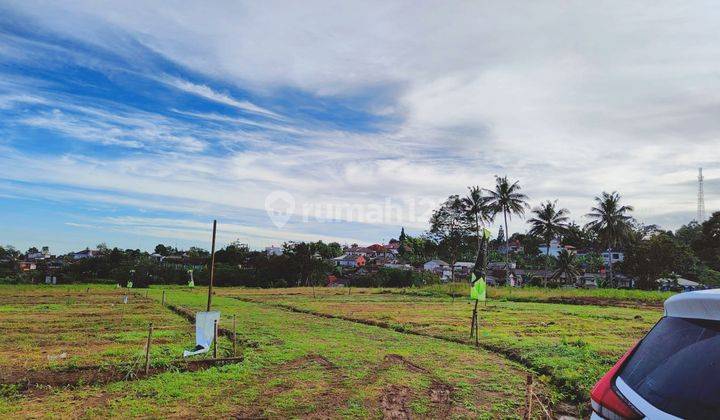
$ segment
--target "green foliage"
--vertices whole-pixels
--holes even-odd
[[[709,219],[702,224],[702,230],[700,235],[693,242],[692,247],[701,261],[713,270],[720,271],[720,212],[715,212]]]
[[[626,250],[625,260],[620,264],[623,271],[638,278],[638,288],[650,290],[657,288],[656,282],[659,278],[668,277],[674,274],[682,275],[691,272],[695,262],[690,247],[677,241],[669,234],[661,233],[633,244]]]
[[[390,268],[382,268],[376,272],[362,276],[353,280],[353,286],[362,287],[390,287],[394,288],[407,287],[420,287],[440,283],[440,278],[436,275],[432,273],[424,271],[405,270]]]
[[[577,258],[578,260],[578,265],[583,268],[586,272],[595,273],[599,272],[604,265],[604,260],[601,254],[596,252],[585,254]]]

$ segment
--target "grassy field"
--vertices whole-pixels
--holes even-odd
[[[543,375],[562,395],[564,399],[578,403],[586,402],[591,387],[635,341],[642,337],[662,315],[662,311],[654,305],[628,306],[636,299],[655,299],[659,293],[623,293],[626,291],[575,291],[526,289],[504,290],[491,289],[490,295],[501,298],[479,306],[480,318],[480,346],[517,361]],[[412,290],[383,291],[375,289],[318,289],[314,292],[310,289],[278,289],[272,290],[220,289],[220,294],[301,312],[355,321],[379,326],[393,330],[434,337],[454,342],[473,344],[474,340],[469,337],[469,325],[472,309],[466,293],[453,299],[446,289]],[[571,294],[578,298],[598,298],[602,292],[612,297],[611,303],[621,306],[606,306],[590,305],[585,301],[581,304],[536,303]],[[516,297],[523,301],[508,300]]]
[[[39,377],[47,372],[116,364],[131,361],[142,355],[147,336],[149,322],[154,324],[152,359],[158,363],[169,359],[193,338],[194,330],[183,318],[162,308],[155,300],[107,286],[94,285],[90,286],[56,287],[44,286],[0,286],[0,329],[3,339],[0,343],[0,380],[7,383],[14,379],[17,383],[28,371]],[[127,294],[128,302],[123,302]]]
[[[671,292],[649,291],[629,289],[594,289],[560,288],[553,289],[534,287],[515,288],[507,287],[489,287],[487,296],[492,300],[503,300],[519,302],[534,302],[580,304],[604,306],[627,306],[634,307],[639,306],[662,307],[662,303],[675,293]],[[452,284],[432,285],[419,288],[397,289],[388,289],[388,292],[393,293],[440,297],[466,296],[468,287],[466,283],[454,283]]]
[[[495,352],[445,340],[404,333],[387,328],[289,311],[264,300],[271,295],[285,300],[285,294],[273,291],[267,296],[243,289],[218,289],[213,306],[222,313],[221,327],[229,328],[231,316],[236,314],[244,361],[198,371],[160,370],[149,376],[103,383],[78,383],[22,389],[6,381],[0,389],[0,414],[4,417],[214,417],[260,417],[281,418],[298,417],[445,418],[519,418],[523,413],[527,368]],[[195,343],[187,327],[192,325],[159,303],[161,290],[152,288],[146,300],[143,291],[135,291],[128,304],[122,304],[123,291],[92,286],[88,294],[85,286],[55,287],[0,287],[2,330],[24,344],[21,351],[2,353],[1,367],[19,366],[17,371],[39,369],[57,372],[72,371],[83,366],[129,362],[142,353],[144,335],[127,335],[135,331],[143,331],[150,321],[174,331],[153,347],[153,359],[167,362]],[[176,307],[202,311],[205,304],[204,290],[168,288],[167,301]],[[558,401],[561,395],[540,379],[536,388],[543,402]],[[74,362],[52,367],[46,356],[65,352],[75,358]],[[370,291],[352,296],[380,299],[399,299],[404,297]],[[247,302],[224,294],[256,299],[263,302]],[[228,353],[228,340],[221,342],[222,355]],[[312,299],[307,289],[297,299]],[[536,403],[534,417],[542,417]],[[555,409],[573,409],[556,405]]]

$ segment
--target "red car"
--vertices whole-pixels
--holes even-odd
[[[592,419],[618,420],[623,419],[703,419],[720,418],[720,290],[707,290],[678,294],[668,299],[664,305],[664,315],[648,334],[623,356],[597,383],[591,392]]]

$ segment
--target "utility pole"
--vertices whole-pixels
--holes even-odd
[[[208,291],[207,308],[208,313],[211,309],[211,305],[213,289],[214,277],[215,253],[216,231],[217,222],[215,219],[213,222],[212,244],[211,247],[211,269],[209,285]]]

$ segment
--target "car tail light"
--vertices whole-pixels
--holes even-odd
[[[596,383],[591,392],[591,403],[593,411],[605,419],[612,420],[639,419],[643,417],[617,390],[614,385],[614,381],[625,361],[636,349],[638,344],[636,344]]]

